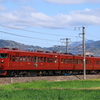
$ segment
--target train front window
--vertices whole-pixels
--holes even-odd
[[[0,58],[8,58],[8,54],[4,53],[0,53]]]

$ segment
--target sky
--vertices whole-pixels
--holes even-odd
[[[15,41],[21,43],[28,45],[39,46],[44,47],[48,47],[61,45],[65,45],[66,39],[67,37],[69,42],[70,43],[75,42],[82,41],[82,27],[85,27],[85,34],[86,40],[92,40],[96,41],[100,40],[99,31],[100,33],[100,0],[0,0],[0,39],[9,40]]]

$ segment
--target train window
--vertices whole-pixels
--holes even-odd
[[[21,63],[23,61],[23,57],[21,55],[19,59],[20,61]]]
[[[28,62],[31,62],[31,58],[32,57],[28,56]]]
[[[33,62],[36,63],[38,62],[38,57],[36,56],[33,57]]]
[[[79,64],[78,59],[75,59],[75,64]]]
[[[62,57],[61,59],[61,63],[64,63],[64,59]]]
[[[11,59],[14,63],[15,59],[15,56],[13,56],[15,55],[11,56]]]
[[[38,57],[38,62],[43,62],[43,57]]]
[[[73,63],[73,60],[72,59],[68,59],[68,63]]]
[[[53,58],[52,60],[52,58],[48,58],[48,63],[52,63]]]
[[[75,60],[75,64],[78,64],[78,60],[76,58]]]
[[[82,64],[83,62],[82,58],[81,60],[80,58],[78,61],[78,64]]]
[[[33,63],[34,61],[34,57],[31,57],[32,61]]]
[[[81,64],[83,64],[83,59],[80,60]]]
[[[89,64],[89,62],[90,61],[86,60],[86,64]]]
[[[67,63],[67,59],[64,59],[64,63]]]
[[[26,62],[26,56],[23,56],[23,62]]]
[[[82,63],[81,62],[80,58],[79,60],[78,58],[78,64]]]
[[[57,58],[53,58],[53,62],[56,63],[57,63]]]
[[[90,66],[92,63],[90,59],[89,62]]]
[[[46,64],[47,60],[47,57],[44,57],[44,61]]]
[[[97,59],[96,64],[100,64],[100,60],[98,60]]]
[[[18,62],[19,60],[19,56],[16,55],[15,58],[15,62]]]
[[[82,59],[75,59],[75,64],[82,64]]]
[[[0,53],[0,58],[8,58],[8,54],[4,53]]]

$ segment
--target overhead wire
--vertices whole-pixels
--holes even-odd
[[[0,26],[9,28],[14,29],[25,31],[30,32],[36,33],[49,35],[60,36],[64,36],[65,38],[65,35],[61,35],[55,34],[46,33],[34,31],[24,29],[15,27],[4,25],[0,25]],[[58,40],[54,40],[46,39],[38,38],[26,36],[16,34],[3,31],[0,31],[1,32],[7,34],[18,36],[27,38],[36,39],[50,41],[56,41]],[[23,22],[28,24],[29,23],[31,22],[21,21],[23,20],[17,20],[17,21],[14,19],[2,16],[0,16],[4,19],[8,19],[12,20],[16,22],[23,23]],[[69,37],[78,37],[76,36],[66,36]],[[66,30],[70,30],[72,29],[68,29]]]
[[[49,35],[60,36],[64,36],[65,38],[65,35],[61,35],[55,34],[46,33],[34,31],[23,29],[15,27],[14,27],[3,25],[0,24],[0,26],[10,28],[20,30],[30,32],[36,33]],[[75,36],[67,36],[70,37],[77,37]]]
[[[93,37],[99,38],[100,38],[100,37],[99,37],[94,34],[87,33],[91,35],[89,35],[90,38],[92,34]]]
[[[35,46],[36,44],[47,45],[52,45],[53,47],[54,44],[46,42],[44,43],[45,42],[40,42],[34,41],[32,42],[28,40],[25,40],[25,42],[30,43],[32,44],[33,42]],[[21,39],[18,40],[17,38],[16,42],[20,41],[21,44],[23,40],[22,39],[20,40]],[[8,40],[9,39],[5,39],[5,37],[3,37],[4,40]],[[12,41],[13,40],[11,40],[11,41]],[[27,44],[26,43],[26,45],[27,45]],[[10,40],[9,40],[9,41],[10,41]]]
[[[22,37],[35,39],[43,40],[52,41],[56,41],[57,43],[57,40],[53,40],[47,39],[38,38],[26,36],[16,34],[3,31],[0,31],[2,33],[13,35]]]

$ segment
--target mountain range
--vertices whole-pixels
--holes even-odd
[[[46,51],[52,51],[50,52],[55,51],[56,51],[60,53],[65,53],[66,51],[66,46],[62,46],[54,47],[56,46],[50,47],[42,47],[38,46],[28,45],[22,44],[14,41],[6,40],[2,40],[1,38],[0,43],[0,48],[4,47],[11,48],[9,49],[14,48],[18,48],[20,50],[28,50],[32,51],[30,50],[35,51],[39,50]],[[100,56],[100,40],[98,41],[97,41],[90,40],[86,41],[86,53],[87,55],[91,55]],[[71,44],[70,43],[68,49],[69,53],[76,54],[74,55],[78,54],[82,54],[83,50],[82,52],[82,43],[80,42],[75,42]]]

